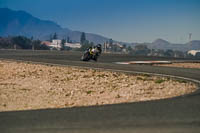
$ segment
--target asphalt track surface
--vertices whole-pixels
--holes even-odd
[[[0,133],[74,133],[146,133],[200,133],[200,91],[199,89],[194,93],[174,98],[144,102],[126,103],[111,105],[72,108],[54,109],[33,110],[27,111],[22,111],[0,112]],[[38,62],[47,63],[51,63],[61,65],[66,65],[83,67],[87,67],[107,69],[115,71],[124,71],[128,73],[142,72],[163,74],[166,75],[172,75],[196,80],[197,82],[200,81],[200,69],[171,68],[169,67],[159,67],[144,65],[124,65],[114,64],[113,62],[125,61],[152,60],[172,60],[178,62],[186,61],[191,63],[195,60],[176,59],[170,58],[136,57],[128,55],[110,54],[103,54],[100,58],[98,62],[81,62],[80,57],[82,53],[76,52],[60,52],[54,51],[50,52],[40,51],[10,51],[0,50],[0,58],[5,59],[9,59]]]

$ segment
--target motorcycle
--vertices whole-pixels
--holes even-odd
[[[100,52],[97,48],[91,48],[93,47],[89,48],[86,50],[81,58],[82,61],[88,61],[92,60],[97,61],[98,58],[101,53]]]

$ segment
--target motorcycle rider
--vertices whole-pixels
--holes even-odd
[[[97,54],[99,55],[97,55],[98,57],[101,53],[102,52],[102,48],[101,44],[98,44],[96,47],[97,51],[98,50]]]
[[[92,56],[93,54],[92,59],[95,61],[97,61],[97,58],[101,55],[102,49],[102,48],[101,44],[98,44],[98,45],[91,47],[90,47],[86,50],[89,51]]]

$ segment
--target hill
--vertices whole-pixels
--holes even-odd
[[[28,37],[34,37],[34,39],[46,40],[50,40],[50,35],[52,35],[56,32],[58,34],[58,38],[61,39],[69,37],[73,41],[79,42],[80,41],[81,31],[74,31],[68,28],[63,28],[59,25],[52,21],[46,20],[42,20],[33,16],[30,14],[24,11],[16,11],[6,8],[0,8],[0,18],[2,18],[0,24],[0,36],[4,37],[9,36],[16,36],[20,35]],[[200,48],[200,41],[198,40],[194,40],[189,42],[185,44],[174,44],[165,40],[161,39],[157,39],[151,43],[130,43],[120,42],[120,44],[126,44],[133,47],[140,44],[144,44],[148,46],[148,48],[153,49],[161,49],[165,50],[169,49],[182,51],[195,50],[199,50]],[[95,43],[99,43],[103,44],[105,42],[109,40],[109,38],[99,35],[91,33],[86,33],[86,39],[90,41]],[[113,41],[116,42],[118,41]]]
[[[171,43],[165,40],[161,39],[158,39],[149,44],[149,47],[153,49],[160,49],[167,50],[169,49],[181,51],[195,50],[199,50],[200,48],[200,40],[196,40],[188,42],[189,43],[181,44],[177,44]]]
[[[49,39],[51,34],[57,33],[60,39],[67,38],[68,35],[72,41],[79,41],[80,39],[81,32],[79,31],[73,31],[67,28],[63,28],[59,25],[52,21],[46,20],[42,20],[33,16],[30,14],[24,11],[16,11],[6,8],[0,8],[0,18],[5,18],[1,20],[0,27],[0,36],[15,36],[20,35],[28,37],[32,37],[32,36],[36,39],[44,40],[48,40]],[[88,40],[93,42],[96,43],[103,43],[108,40],[108,38],[98,35],[90,33],[86,33],[86,36]]]

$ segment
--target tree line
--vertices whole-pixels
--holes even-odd
[[[124,53],[133,55],[138,56],[151,56],[168,57],[187,58],[200,58],[200,53],[198,53],[194,56],[181,51],[168,49],[169,50],[155,49],[149,49],[147,45],[143,44],[136,45],[135,47],[125,45],[125,44],[120,47],[114,44],[112,39],[109,39],[106,43],[110,44],[109,45],[109,48],[107,48],[108,52],[113,52]],[[43,43],[39,40],[34,40],[33,37],[29,38],[24,36],[17,36],[13,37],[0,37],[0,49],[22,49],[45,50],[50,50],[50,47],[46,46],[48,45],[41,44]],[[77,51],[84,51],[89,47],[91,47],[95,45],[94,43],[87,40],[86,35],[83,31],[80,36],[80,40],[81,48],[74,49]],[[68,36],[67,39],[62,39],[61,44],[61,49],[59,50],[72,50],[71,48],[65,47],[65,43],[68,42],[68,43],[72,43],[72,42]],[[58,39],[58,36],[55,32],[54,34],[50,36],[50,41],[52,41],[54,39]]]
[[[51,49],[47,46],[43,44],[42,45],[40,40],[33,40],[32,36],[31,38],[29,38],[22,36],[16,36],[14,37],[0,37],[0,49],[25,49],[29,50],[27,49],[42,50],[47,50]]]

